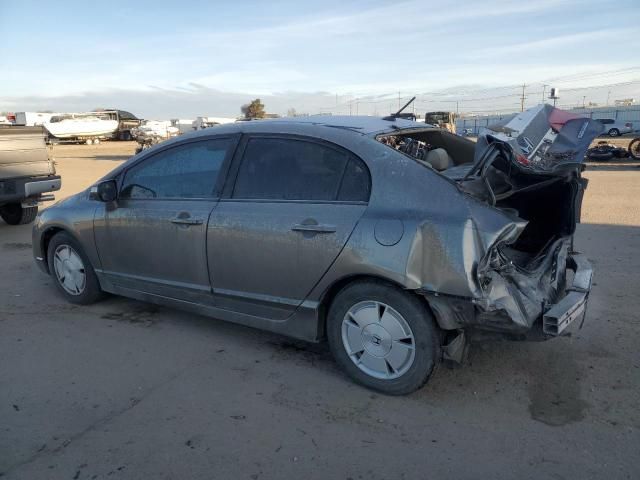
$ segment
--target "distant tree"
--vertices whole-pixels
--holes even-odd
[[[241,106],[241,111],[246,119],[260,119],[265,117],[264,105],[258,97],[250,103]]]
[[[297,115],[296,109],[294,108],[289,108],[287,111],[287,117],[296,117]]]

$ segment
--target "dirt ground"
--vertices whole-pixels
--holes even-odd
[[[573,328],[572,335],[542,343],[496,343],[473,347],[468,365],[457,369],[440,368],[427,386],[412,395],[400,398],[377,395],[354,384],[337,369],[324,345],[312,345],[186,313],[116,297],[88,307],[71,306],[58,296],[49,278],[38,271],[32,260],[30,226],[10,227],[0,221],[0,387],[0,477],[14,479],[338,479],[633,479],[640,478],[640,358],[638,354],[640,259],[640,162],[620,162],[589,165],[586,174],[590,181],[583,207],[583,221],[576,235],[576,247],[586,253],[595,266],[595,281],[583,329]],[[57,146],[52,152],[64,182],[59,199],[85,188],[130,156],[135,146],[131,143],[107,143],[96,146]]]

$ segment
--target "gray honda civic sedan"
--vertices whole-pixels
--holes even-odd
[[[33,254],[41,269],[52,276],[60,293],[70,302],[87,305],[109,293],[165,305],[314,342],[327,340],[338,365],[358,383],[388,394],[407,394],[425,384],[440,359],[463,362],[470,341],[481,336],[542,339],[561,335],[576,318],[584,318],[592,271],[584,256],[574,251],[572,242],[586,181],[581,178],[583,152],[601,127],[547,106],[522,115],[518,124],[488,132],[474,143],[427,124],[390,117],[315,117],[243,122],[199,131],[164,142],[131,158],[91,187],[42,211],[33,224]]]

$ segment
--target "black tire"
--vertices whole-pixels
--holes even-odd
[[[588,159],[594,161],[607,161],[611,160],[614,156],[613,152],[609,151],[605,151],[607,152],[592,152],[588,154]]]
[[[58,290],[60,291],[67,301],[71,303],[85,305],[93,303],[101,299],[105,296],[101,289],[95,272],[89,260],[81,246],[75,239],[65,232],[60,232],[53,236],[47,248],[47,260],[50,273]],[[79,256],[83,262],[85,278],[85,285],[83,290],[78,294],[73,295],[66,291],[62,285],[56,273],[54,262],[55,251],[62,246],[67,246],[74,250]]]
[[[36,217],[38,212],[38,206],[28,207],[22,207],[20,203],[12,203],[0,207],[0,215],[7,224],[14,225],[18,225],[27,224],[33,222]]]
[[[618,129],[614,128],[613,128],[608,131],[608,135],[611,137],[615,137],[620,136],[620,132]]]
[[[635,138],[637,139],[632,140],[629,145],[628,148],[628,152],[631,157],[635,160],[640,160],[640,138]]]
[[[617,148],[613,150],[613,153],[614,157],[620,159],[627,158],[629,155],[628,151],[622,148]]]
[[[327,334],[329,346],[336,362],[354,381],[368,388],[390,395],[403,395],[413,392],[423,386],[428,380],[441,358],[440,349],[440,335],[434,319],[425,302],[414,294],[406,292],[382,281],[368,281],[348,285],[335,297],[328,312],[327,325]],[[381,379],[370,375],[358,368],[347,352],[342,339],[342,324],[348,311],[358,303],[370,301],[380,302],[389,306],[401,315],[409,326],[415,339],[414,346],[415,355],[412,364],[405,373],[395,379]]]

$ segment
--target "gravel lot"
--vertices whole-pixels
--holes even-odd
[[[10,227],[0,221],[0,389],[0,477],[15,479],[256,479],[279,478],[318,479],[512,478],[561,479],[640,478],[640,358],[638,354],[640,254],[640,161],[590,165],[586,175],[590,179],[575,245],[592,259],[596,274],[587,321],[570,336],[543,343],[496,343],[474,347],[469,364],[459,369],[440,368],[427,386],[411,396],[399,398],[380,396],[355,385],[339,372],[324,345],[310,345],[211,319],[116,297],[86,308],[66,304],[56,293],[50,279],[36,269],[31,256],[30,226]],[[59,146],[53,151],[64,184],[60,199],[84,188],[132,154],[133,143],[112,143],[95,146]]]

